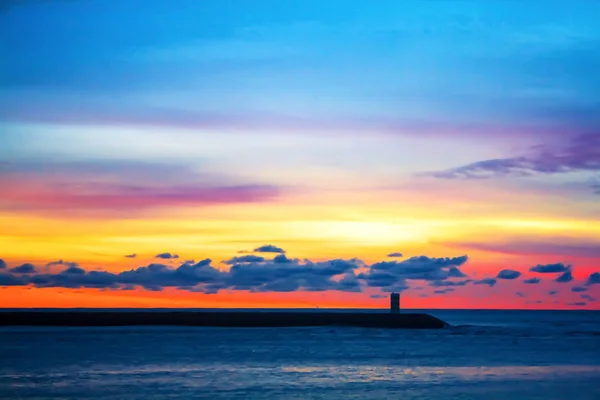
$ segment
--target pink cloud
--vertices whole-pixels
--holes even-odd
[[[4,193],[0,202],[4,209],[40,212],[90,212],[104,214],[133,213],[151,208],[202,205],[259,202],[272,200],[279,194],[280,188],[264,184],[241,184],[208,176],[195,176],[184,168],[178,169],[171,166],[160,167],[156,165],[148,165],[146,169],[139,165],[131,165],[91,164],[71,164],[3,165],[0,171],[0,185]]]

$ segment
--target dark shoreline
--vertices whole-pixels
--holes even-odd
[[[412,329],[440,329],[449,326],[445,322],[428,314],[418,313],[402,313],[398,314],[386,313],[340,312],[310,312],[276,311],[261,312],[251,311],[175,311],[153,312],[127,311],[120,312],[106,311],[0,311],[0,326],[69,326],[78,327],[129,326],[195,326],[218,327],[291,327],[326,326],[345,326],[379,328]]]

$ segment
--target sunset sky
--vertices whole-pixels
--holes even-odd
[[[600,308],[600,2],[580,0],[576,6],[566,2],[486,0],[459,1],[173,0],[7,0],[0,2],[0,307],[387,307],[389,291],[401,291],[403,308]]]

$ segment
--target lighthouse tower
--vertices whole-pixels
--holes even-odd
[[[391,313],[400,313],[400,294],[398,293],[391,293],[390,300],[390,307]]]

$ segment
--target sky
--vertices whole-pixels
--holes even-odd
[[[447,0],[398,1],[232,0],[209,2],[186,0],[3,0],[0,7],[0,307],[319,307],[388,308],[390,291],[400,292],[403,308],[600,309],[600,74],[600,2],[593,0],[567,1]]]

